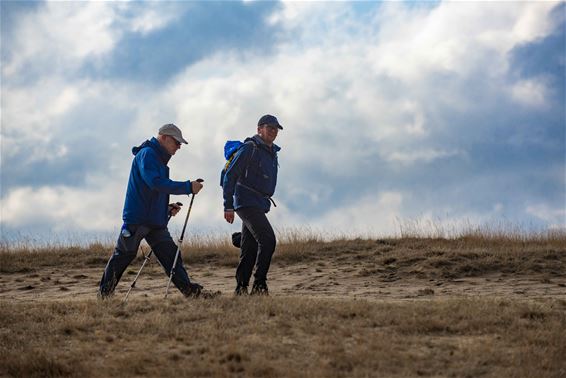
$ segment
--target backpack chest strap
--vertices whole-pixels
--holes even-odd
[[[265,198],[266,198],[272,203],[274,207],[278,207],[272,198],[272,197],[253,188],[245,184],[240,181],[238,181],[236,185],[242,186],[243,187]]]

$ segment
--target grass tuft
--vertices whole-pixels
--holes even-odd
[[[137,299],[124,306],[118,301],[63,301],[47,306],[43,303],[13,303],[0,305],[0,326],[4,331],[0,336],[0,375],[31,376],[129,376],[133,375],[166,376],[223,376],[233,374],[249,376],[372,376],[377,373],[384,376],[473,376],[480,375],[553,377],[564,373],[563,351],[566,347],[566,305],[557,301],[546,303],[482,299],[423,300],[416,302],[378,303],[347,299],[328,300],[286,297],[220,297],[213,300],[174,300],[167,302]]]

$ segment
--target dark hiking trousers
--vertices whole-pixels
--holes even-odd
[[[235,211],[242,221],[241,250],[240,261],[236,271],[236,278],[238,286],[248,286],[249,282],[255,264],[256,266],[254,277],[256,282],[266,282],[272,256],[275,250],[276,244],[276,240],[274,232],[266,216],[264,210],[256,208],[242,208]]]
[[[142,225],[129,225],[128,228],[132,236],[124,237],[121,233],[118,239],[114,252],[108,262],[100,283],[100,295],[104,297],[112,294],[124,271],[136,256],[140,243],[144,238],[153,250],[153,253],[169,277],[177,249],[177,247],[166,228],[155,229]],[[188,293],[190,281],[189,277],[183,265],[180,255],[176,264],[174,276],[172,281],[179,290],[183,293]]]

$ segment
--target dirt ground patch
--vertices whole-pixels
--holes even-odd
[[[499,274],[493,273],[481,277],[439,278],[435,279],[397,278],[388,273],[370,275],[360,274],[363,268],[330,264],[298,264],[283,266],[274,263],[271,270],[269,284],[271,296],[286,295],[320,298],[355,298],[373,301],[394,300],[416,300],[433,297],[450,298],[479,296],[524,299],[535,299],[550,298],[566,300],[566,275],[551,277],[544,273],[523,275]],[[103,270],[103,266],[98,268],[89,267],[84,269],[52,268],[37,272],[4,274],[0,278],[0,299],[18,302],[58,300],[62,299],[83,300],[96,298],[99,281]],[[231,295],[235,287],[234,269],[204,265],[189,266],[189,273],[193,280],[204,285],[206,289],[221,292],[225,295]],[[130,298],[141,297],[164,297],[167,277],[155,261],[144,269],[133,290]],[[132,264],[125,273],[116,290],[116,297],[123,299],[141,264]],[[180,297],[179,293],[174,289],[170,293]]]
[[[270,297],[233,297],[236,250],[185,250],[184,257],[192,280],[223,294],[213,299],[186,300],[174,289],[167,300],[163,299],[167,278],[155,259],[145,268],[126,305],[122,301],[142,262],[140,257],[127,269],[112,300],[97,300],[97,287],[110,250],[36,251],[19,254],[13,251],[0,253],[0,376],[255,376],[332,376],[345,377],[396,376],[470,377],[485,376],[566,377],[566,263],[566,243],[561,241],[541,242],[412,240],[358,240],[323,243],[313,242],[282,246],[275,258],[269,276]]]
[[[273,295],[289,295],[321,298],[336,297],[358,298],[368,300],[392,300],[415,299],[431,296],[437,297],[484,296],[527,298],[547,298],[566,299],[566,239],[532,240],[506,240],[472,239],[453,240],[435,239],[409,239],[357,240],[326,242],[307,241],[281,245],[274,256],[268,283]],[[96,288],[112,248],[96,245],[91,248],[78,249],[0,252],[0,298],[17,301],[41,300],[73,298],[81,300],[96,297]],[[184,250],[184,260],[192,279],[209,289],[230,295],[235,287],[234,274],[238,259],[238,250],[228,247],[214,249],[201,246],[194,249],[190,246]],[[137,296],[159,297],[164,292],[167,277],[154,258],[145,268],[132,295]],[[117,289],[117,296],[123,296],[142,263],[142,252],[126,271]]]

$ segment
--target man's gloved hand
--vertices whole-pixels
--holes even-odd
[[[180,211],[182,204],[179,202],[175,203],[172,203],[168,205],[168,211],[169,215],[174,216]]]
[[[191,182],[192,190],[193,195],[195,195],[203,188],[203,184],[201,183],[205,180],[199,179],[196,180]]]

